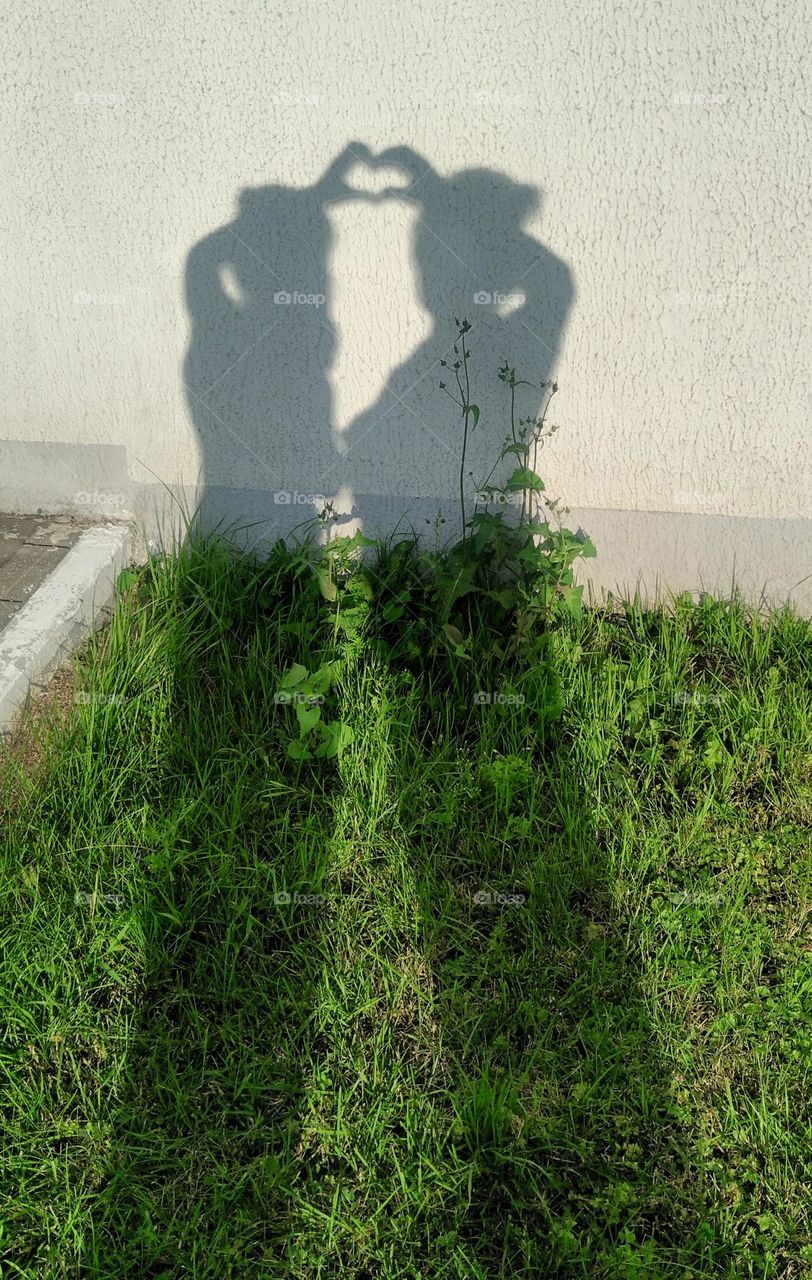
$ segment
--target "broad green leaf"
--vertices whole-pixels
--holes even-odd
[[[722,741],[717,734],[713,734],[708,737],[703,754],[703,758],[707,766],[711,769],[725,762],[728,755],[727,751]]]
[[[507,484],[506,488],[510,491],[530,490],[536,492],[544,491],[544,484],[540,477],[531,469],[527,467],[517,467],[512,474]]]
[[[318,580],[321,593],[327,600],[331,602],[335,601],[337,594],[337,589],[328,569],[320,565],[313,565],[313,570]]]
[[[316,751],[316,755],[321,758],[331,758],[340,754],[353,740],[354,732],[351,726],[341,721],[322,723],[320,729],[322,740]]]
[[[375,540],[367,537],[358,529],[352,536],[346,539],[346,549],[372,547],[376,545]]]
[[[295,706],[296,716],[300,732],[300,737],[304,737],[318,722],[321,718],[321,710],[320,706],[313,706],[305,702],[297,702]]]
[[[307,677],[308,673],[306,667],[298,663],[294,663],[283,676],[279,683],[279,688],[283,690],[292,688],[301,683]]]
[[[515,606],[517,599],[517,592],[512,589],[506,588],[504,589],[492,590],[487,592],[487,596],[497,602],[505,609],[509,609]]]
[[[306,687],[308,692],[317,695],[321,695],[327,692],[334,674],[334,664],[330,663],[325,663],[314,672],[308,679]]]
[[[368,610],[365,604],[363,607],[359,606],[342,609],[336,618],[337,625],[347,634],[354,635],[358,633],[368,615]]]
[[[529,564],[538,564],[543,562],[545,558],[542,553],[541,549],[534,545],[525,548],[518,553],[517,559]]]
[[[561,599],[566,610],[575,618],[581,618],[583,611],[583,606],[582,602],[583,586],[576,586],[574,587],[568,587],[561,592]]]
[[[120,595],[125,593],[138,583],[139,579],[139,575],[136,571],[129,569],[124,569],[118,576],[116,580],[116,590]]]

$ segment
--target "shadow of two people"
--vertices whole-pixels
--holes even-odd
[[[472,486],[488,472],[507,428],[505,396],[495,370],[505,360],[536,382],[550,378],[573,297],[570,270],[526,228],[539,207],[539,192],[496,171],[470,168],[444,178],[410,146],[393,147],[374,155],[363,143],[351,143],[310,187],[271,185],[243,190],[236,217],[193,246],[186,265],[186,297],[192,328],[184,370],[187,400],[201,450],[200,517],[205,526],[258,525],[274,537],[318,512],[322,495],[351,494],[349,509],[374,533],[388,533],[403,515],[434,516],[439,507],[453,511],[458,487],[459,435],[449,428],[449,404],[438,392],[439,360],[450,353],[455,337],[454,317],[473,319],[472,347],[481,424],[469,452]],[[375,402],[338,430],[331,377],[338,347],[331,263],[336,241],[334,213],[348,202],[369,205],[398,201],[412,214],[415,302],[428,317],[429,332],[393,369]],[[403,329],[402,294],[391,289],[392,328]],[[354,172],[363,178],[368,189],[350,183]],[[379,182],[394,173],[401,185]],[[358,351],[359,362],[376,357]]]

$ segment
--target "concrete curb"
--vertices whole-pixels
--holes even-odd
[[[90,632],[99,614],[114,599],[116,578],[130,561],[131,531],[125,526],[105,526],[88,529],[0,633],[0,733],[8,732],[17,713],[24,704],[31,684],[59,666]]]

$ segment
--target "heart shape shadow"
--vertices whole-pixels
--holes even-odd
[[[363,144],[353,143],[346,148],[339,163],[333,170],[333,176],[338,182],[331,194],[331,199],[360,199],[376,202],[389,198],[403,198],[415,182],[418,175],[426,173],[427,165],[415,163],[420,159],[406,147],[392,148],[376,154]]]

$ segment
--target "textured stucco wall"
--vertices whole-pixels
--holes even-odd
[[[159,0],[128,6],[104,0],[32,0],[5,24],[3,69],[3,386],[0,507],[130,514],[151,527],[161,514],[166,485],[193,502],[197,483],[223,518],[294,523],[312,509],[273,501],[274,492],[337,495],[369,524],[390,522],[402,510],[421,523],[441,506],[453,520],[458,432],[432,362],[449,347],[455,313],[469,316],[482,421],[470,462],[476,479],[505,428],[494,370],[503,358],[560,384],[553,419],[561,428],[542,458],[550,491],[566,500],[600,543],[599,581],[687,586],[738,579],[778,599],[811,570],[812,466],[809,418],[809,99],[801,76],[811,43],[802,0],[644,3],[640,0],[448,5],[382,0],[357,5]],[[346,197],[346,184],[373,189],[403,180],[410,191],[387,198]],[[398,170],[350,161],[397,147]],[[322,303],[277,304],[280,290],[325,298]],[[515,299],[494,305],[474,301],[482,291]],[[812,606],[809,583],[794,598]]]

